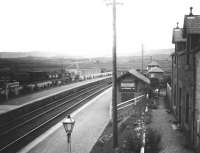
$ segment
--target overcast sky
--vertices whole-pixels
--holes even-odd
[[[90,57],[95,56],[109,56],[112,52],[112,10],[111,6],[106,6],[106,0],[0,0],[0,52],[11,51],[40,51],[52,53]],[[194,6],[193,14],[200,14],[200,0],[119,0],[124,4],[117,6],[117,51],[118,55],[135,55],[140,54],[141,46],[143,42],[145,51],[152,49],[159,49],[172,48],[171,40],[172,36],[172,29],[176,26],[176,22],[179,21],[182,28],[184,15],[189,13],[189,7]]]

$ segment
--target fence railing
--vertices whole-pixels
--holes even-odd
[[[141,95],[141,96],[136,97],[132,99],[125,101],[117,105],[117,109],[120,110],[127,107],[132,105],[136,105],[138,101],[139,102],[145,95]]]
[[[125,101],[117,105],[117,109],[119,110],[123,109],[132,105],[136,105],[138,102],[142,101],[143,97],[144,99],[146,95],[144,94],[145,95],[141,95],[132,99]],[[146,135],[144,131],[142,138],[142,144],[143,144],[141,148],[140,153],[144,153],[145,139],[145,137]],[[148,111],[148,109],[145,109],[145,111]],[[111,113],[110,115],[112,115]]]

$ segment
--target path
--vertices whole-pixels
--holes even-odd
[[[173,121],[175,120],[172,114],[167,113],[164,102],[164,96],[161,96],[159,99],[159,104],[158,108],[153,110],[152,113],[152,121],[151,126],[155,129],[156,129],[160,132],[162,136],[161,143],[162,149],[160,153],[193,153],[192,151],[188,150],[184,147],[185,143],[185,141],[184,143],[185,138],[181,132],[172,128]]]

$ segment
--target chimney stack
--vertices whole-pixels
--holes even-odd
[[[177,22],[176,30],[177,29],[179,29],[179,22]]]
[[[193,16],[193,11],[192,13],[193,7],[190,7],[190,12],[189,16]]]

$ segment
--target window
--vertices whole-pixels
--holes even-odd
[[[185,116],[186,114],[185,118],[185,122],[188,123],[189,121],[189,94],[186,95],[186,99],[185,108],[186,106],[185,111],[186,109]]]
[[[176,62],[176,56],[174,54],[173,59],[173,64],[177,63]]]
[[[189,65],[190,63],[190,54],[188,52],[186,55],[186,64]]]

